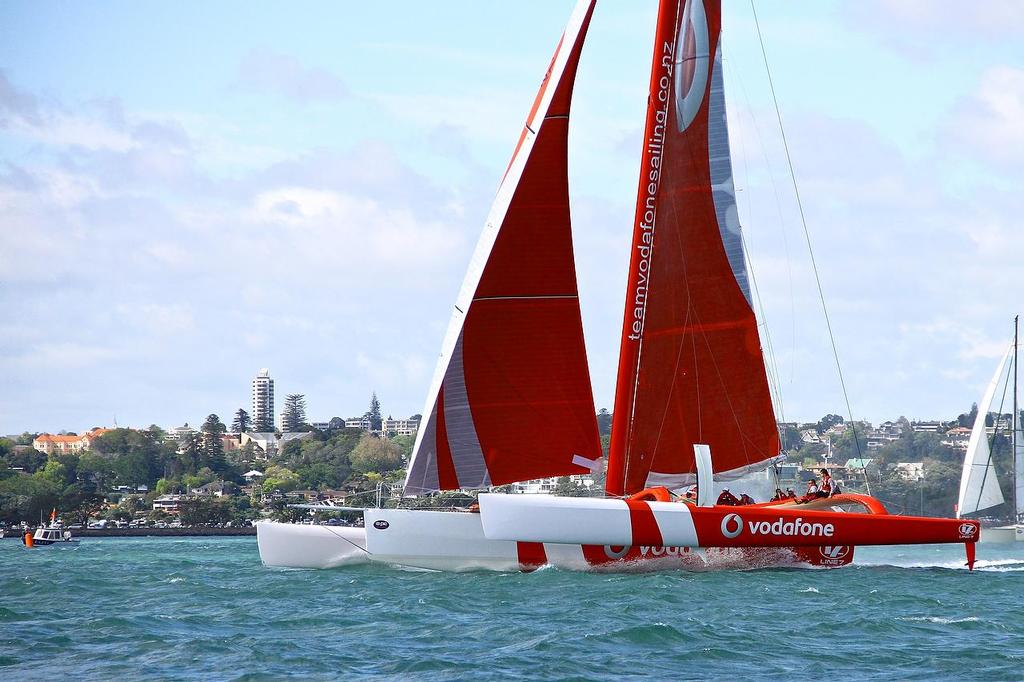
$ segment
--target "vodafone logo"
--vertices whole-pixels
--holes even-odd
[[[850,554],[850,546],[821,546],[819,550],[823,558],[838,560],[843,559]]]
[[[619,559],[625,556],[630,551],[631,547],[629,546],[616,546],[604,545],[604,554],[610,559]]]
[[[738,514],[730,513],[724,517],[721,523],[721,533],[727,538],[731,539],[739,536],[743,528],[743,520]]]
[[[964,523],[959,526],[959,533],[961,538],[969,538],[974,537],[977,531],[977,525],[970,523]]]

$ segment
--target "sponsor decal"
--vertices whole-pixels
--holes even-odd
[[[623,557],[628,553],[631,548],[630,546],[616,546],[604,545],[604,554],[610,559],[618,559]]]
[[[690,553],[691,547],[661,546],[638,546],[639,558],[675,557]],[[613,560],[624,559],[634,548],[631,546],[611,546],[607,545],[603,547],[605,556]]]
[[[962,523],[959,527],[959,533],[961,538],[970,538],[974,537],[977,531],[977,526],[972,523]]]
[[[703,100],[710,74],[710,41],[708,21],[702,0],[690,0],[685,6],[678,29],[675,70],[675,86],[677,127],[680,132],[685,131],[695,119]]]
[[[385,520],[381,519],[374,522],[373,527],[379,530],[384,530],[389,528],[389,523]]]
[[[727,538],[736,538],[743,531],[743,520],[738,514],[730,513],[724,517],[721,523],[721,533]]]
[[[773,522],[765,521],[752,521],[747,524],[749,530],[752,535],[790,536],[821,537],[833,537],[835,529],[833,523],[807,522],[798,516],[795,520],[789,521],[779,518]],[[723,520],[723,534],[725,529],[725,520]],[[728,537],[734,537],[740,533],[736,532],[736,534]]]
[[[826,559],[835,560],[840,560],[845,558],[850,552],[850,547],[843,545],[841,546],[823,546],[819,548],[822,557]]]

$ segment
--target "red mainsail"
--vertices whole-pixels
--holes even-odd
[[[567,141],[570,104],[576,69],[595,0],[581,0],[562,36],[502,182],[468,272],[454,312],[404,485],[407,494],[505,484],[534,478],[589,472],[601,453],[579,307],[570,223],[567,166]]]
[[[607,490],[614,495],[629,494],[652,484],[681,485],[694,480],[693,444],[710,444],[716,474],[737,476],[779,454],[779,439],[752,305],[732,177],[722,75],[720,0],[662,0],[659,10],[614,409]]]

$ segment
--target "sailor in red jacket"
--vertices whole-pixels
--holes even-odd
[[[806,503],[819,497],[819,490],[816,479],[812,479],[807,482],[807,489],[805,495],[798,499],[798,503]]]
[[[817,493],[817,497],[830,497],[833,493],[835,487],[832,479],[827,469],[823,468],[819,470],[822,476],[822,481]]]

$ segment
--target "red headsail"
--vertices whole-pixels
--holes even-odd
[[[753,308],[734,195],[725,108],[720,45],[721,0],[662,0],[659,11],[615,401],[607,489],[612,494],[632,493],[650,484],[682,485],[694,479],[693,444],[710,444],[716,474],[737,475],[779,454],[779,440]]]
[[[579,306],[570,224],[567,169],[567,137],[571,95],[579,56],[595,0],[580,1],[558,46],[501,185],[468,272],[454,312],[407,475],[405,493],[492,486],[541,477],[588,472],[601,454]]]

